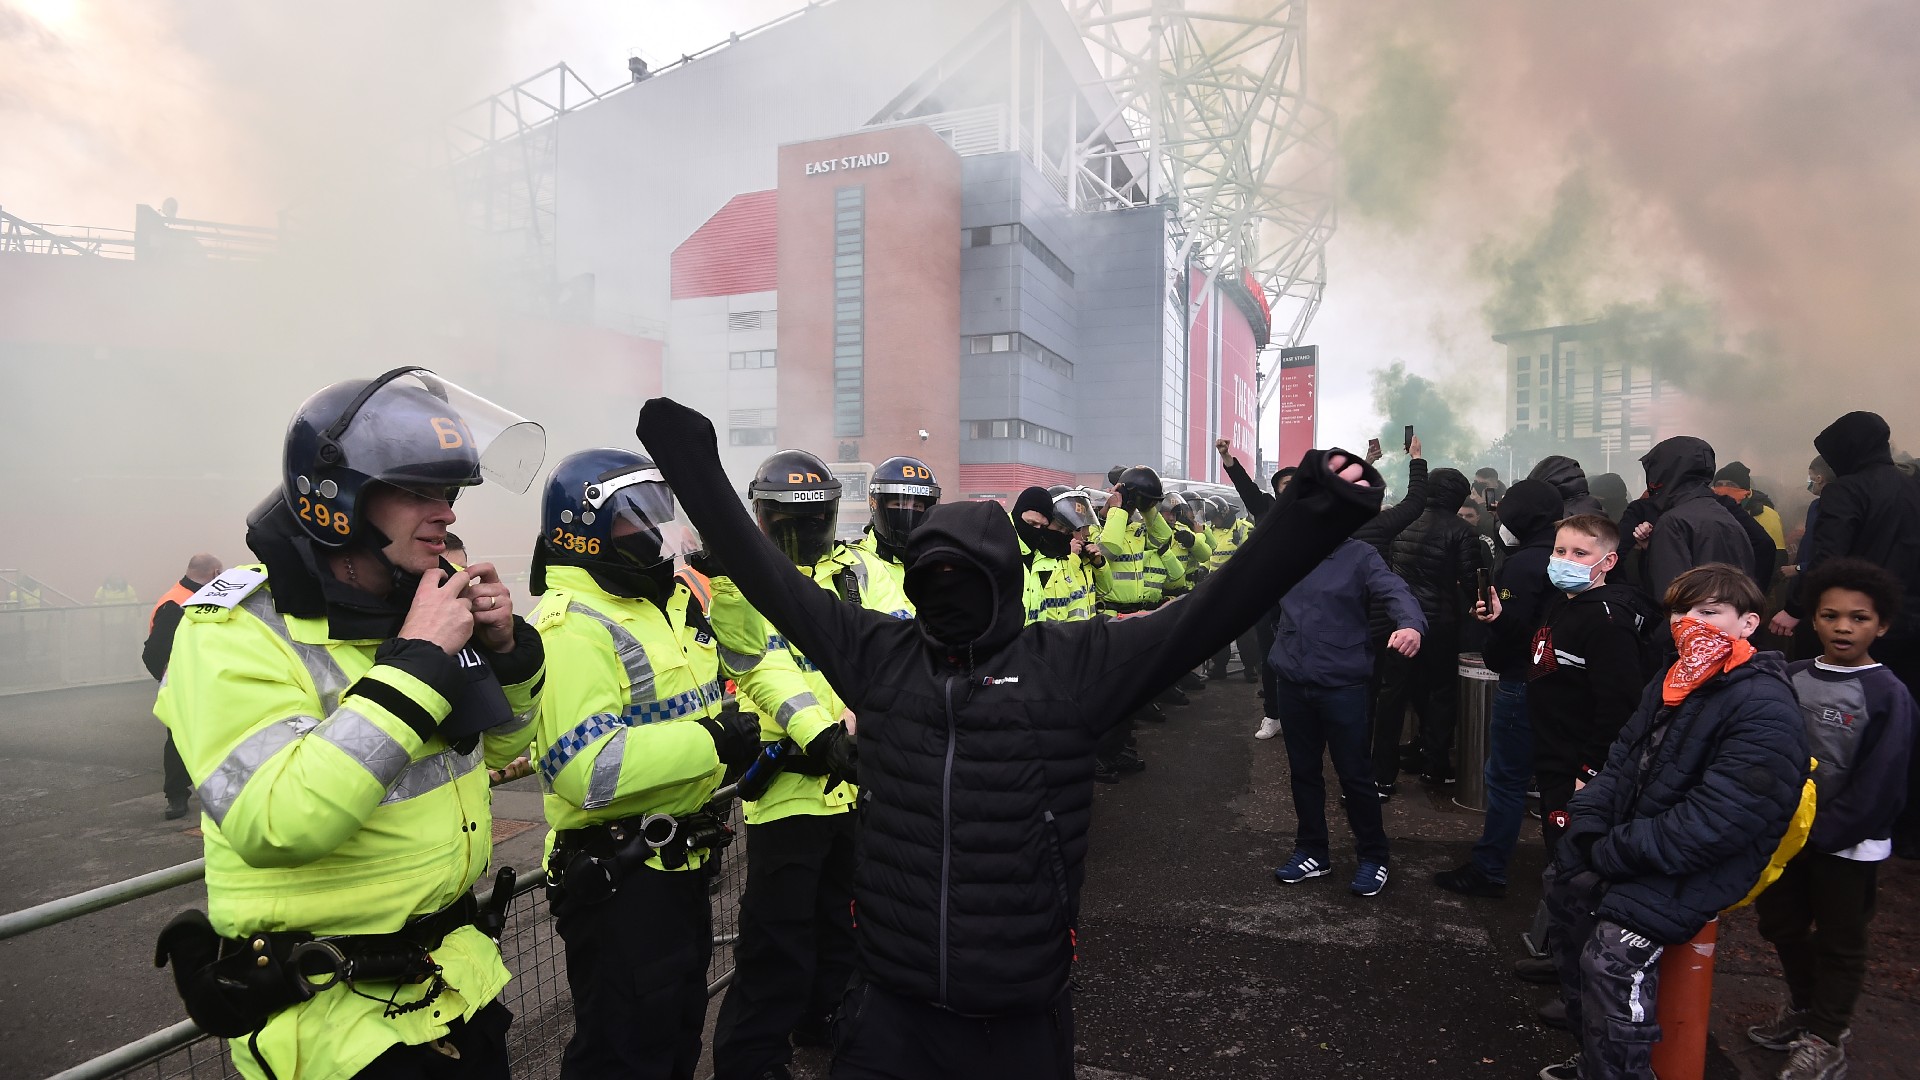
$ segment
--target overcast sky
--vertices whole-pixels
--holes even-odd
[[[1910,375],[1912,287],[1920,273],[1920,6],[1904,0],[1807,5],[1796,0],[1628,0],[1601,6],[1498,0],[1439,6],[1420,0],[1320,0],[1311,8],[1313,89],[1341,115],[1344,190],[1324,306],[1307,339],[1323,348],[1320,443],[1351,443],[1415,417],[1377,415],[1374,373],[1396,362],[1433,382],[1418,407],[1423,425],[1449,426],[1465,457],[1499,433],[1505,384],[1493,324],[1503,319],[1541,326],[1682,296],[1713,308],[1720,345],[1678,372],[1701,398],[1692,421],[1730,457],[1771,458],[1783,476],[1803,467],[1812,433],[1843,408],[1883,406],[1900,441],[1920,403]],[[794,9],[795,0],[340,0],[318,6],[280,0],[0,0],[0,206],[31,220],[130,228],[133,204],[177,197],[183,216],[270,224],[303,185],[338,181],[340,146],[429,131],[455,109],[563,59],[597,89],[624,82],[631,49],[660,65]],[[1800,357],[1845,356],[1849,379],[1823,378]],[[1775,420],[1764,440],[1744,421],[1763,412]]]

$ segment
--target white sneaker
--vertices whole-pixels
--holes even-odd
[[[1263,718],[1259,727],[1255,734],[1255,738],[1261,740],[1269,740],[1280,733],[1282,726],[1281,719],[1270,717]]]

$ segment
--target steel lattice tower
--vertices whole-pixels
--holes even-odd
[[[1168,203],[1174,212],[1177,267],[1197,263],[1211,275],[1249,276],[1271,308],[1270,357],[1280,348],[1300,342],[1320,303],[1325,284],[1325,246],[1335,226],[1334,177],[1336,122],[1332,112],[1307,96],[1305,54],[1307,0],[1069,0],[1069,7],[1134,139],[1125,145],[1105,145],[1091,138],[1076,149],[1076,201],[1087,208]],[[1269,402],[1280,380],[1264,377],[1260,404]]]

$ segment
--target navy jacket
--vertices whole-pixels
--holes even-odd
[[[1564,873],[1595,870],[1606,885],[1597,914],[1664,944],[1684,943],[1721,911],[1742,899],[1759,879],[1799,803],[1810,760],[1806,730],[1779,652],[1760,652],[1743,665],[1696,688],[1678,707],[1666,707],[1661,698],[1664,673],[1649,684],[1638,710],[1611,747],[1605,768],[1568,805],[1571,821],[1556,857]]]
[[[1396,628],[1410,628],[1426,635],[1427,620],[1405,581],[1391,571],[1372,544],[1348,538],[1282,598],[1280,619],[1269,661],[1281,678],[1314,686],[1341,687],[1368,682],[1374,674],[1369,635],[1369,599],[1382,598]]]

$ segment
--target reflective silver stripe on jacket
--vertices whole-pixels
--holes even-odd
[[[417,797],[460,779],[479,766],[484,757],[484,751],[478,745],[472,753],[464,755],[450,748],[408,765],[389,789],[381,804],[386,805]]]
[[[256,590],[239,605],[258,618],[276,633],[296,654],[312,680],[324,713],[331,714],[338,706],[340,696],[350,684],[326,647],[294,640],[285,623],[285,617],[275,610],[268,590]]]
[[[600,624],[609,632],[618,657],[628,676],[631,690],[630,701],[653,697],[654,676],[644,646],[627,630],[614,620],[592,608],[573,601],[569,606],[570,613],[587,616]]]
[[[595,759],[589,779],[587,794],[581,808],[587,810],[596,809],[611,804],[618,794],[619,779],[624,762],[624,746],[629,729],[622,726],[610,736]]]
[[[819,703],[815,696],[809,692],[802,692],[789,698],[778,707],[774,719],[779,728],[785,729],[791,720],[798,712],[810,707],[818,707]]]
[[[368,771],[383,788],[391,788],[409,766],[410,755],[406,748],[362,714],[351,708],[338,708],[314,729],[313,736],[337,747]]]
[[[764,652],[752,655],[733,652],[724,645],[716,642],[716,652],[722,664],[731,675],[741,675],[751,671],[765,656]]]
[[[264,727],[245,738],[196,788],[205,811],[217,825],[221,824],[245,785],[265,762],[316,726],[318,721],[310,716],[296,716]]]

